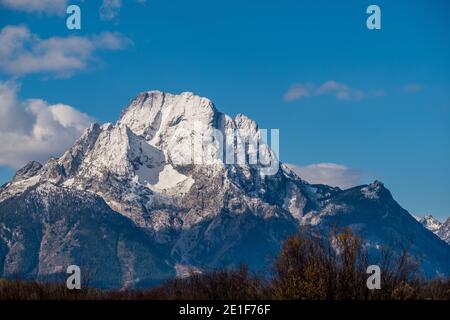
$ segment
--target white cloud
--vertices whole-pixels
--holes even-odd
[[[415,93],[423,90],[423,86],[419,84],[415,83],[411,83],[402,87],[401,90],[405,93]]]
[[[302,99],[311,95],[312,87],[312,85],[297,84],[293,84],[289,89],[284,95],[283,99],[286,101],[292,101]]]
[[[357,185],[361,182],[362,176],[362,172],[349,168],[346,166],[333,163],[319,163],[306,166],[288,165],[289,167],[303,179],[313,184],[323,184],[346,189]]]
[[[14,26],[9,25],[3,28],[0,32],[0,69],[6,73],[18,76],[33,73],[47,73],[59,76],[69,76],[76,72],[86,68],[89,62],[94,59],[94,53],[99,50],[117,50],[122,49],[131,43],[129,39],[118,33],[105,32],[100,34],[89,37],[74,36],[64,37],[51,37],[47,39],[42,39],[35,34],[31,33],[27,27],[22,25]]]
[[[122,0],[103,0],[100,9],[100,17],[101,19],[106,21],[113,20],[119,16],[120,10],[122,6]],[[134,0],[138,3],[144,5],[146,2],[146,0]]]
[[[361,90],[352,88],[349,85],[332,80],[329,80],[320,85],[310,84],[300,84],[300,83],[292,85],[289,90],[285,93],[283,97],[284,101],[288,102],[303,99],[308,97],[317,96],[331,95],[340,100],[349,100],[356,101],[364,99],[370,97],[377,97],[385,95],[383,90],[376,90],[368,92],[365,92]]]
[[[345,84],[337,82],[333,80],[331,80],[322,84],[316,91],[316,95],[320,96],[330,94],[341,100],[362,100],[365,96],[364,92],[360,90],[354,89]]]
[[[103,20],[112,20],[117,17],[120,11],[121,5],[122,7],[122,1],[120,0],[103,0],[100,10],[100,18]]]
[[[3,6],[13,10],[31,13],[44,13],[50,15],[64,15],[66,9],[68,5],[68,0],[0,0],[0,4]]]
[[[17,84],[8,83],[0,83],[0,143],[1,147],[0,160],[0,165],[8,166],[15,169],[19,168],[31,160],[45,161],[50,156],[58,156],[65,150],[70,147],[77,138],[81,136],[83,130],[93,122],[92,118],[70,106],[63,104],[57,104],[51,105],[40,99],[35,99],[23,101],[19,101],[17,97]]]

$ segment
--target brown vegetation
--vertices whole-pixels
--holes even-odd
[[[360,238],[356,237],[350,230],[342,230],[338,232],[333,232],[327,240],[307,233],[300,233],[287,239],[283,244],[273,268],[273,275],[268,279],[251,274],[244,265],[234,269],[228,269],[193,275],[187,278],[170,280],[156,288],[141,290],[104,291],[93,289],[88,289],[69,291],[63,284],[0,280],[0,299],[13,299],[18,300],[31,299],[35,300],[44,299],[143,299],[236,300],[278,299],[331,300],[353,299],[358,300],[396,300],[419,299],[450,299],[450,279],[436,279],[428,282],[420,278],[416,264],[408,254],[406,249],[400,254],[396,254],[393,250],[382,248],[378,265],[381,269],[381,289],[369,290],[366,285],[368,275],[366,271],[369,261],[369,255]]]

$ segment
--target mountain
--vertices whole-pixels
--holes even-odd
[[[330,186],[309,184],[278,160],[276,153],[266,142],[265,132],[252,120],[240,113],[234,118],[218,111],[210,100],[187,93],[176,95],[150,90],[134,98],[115,124],[91,125],[69,150],[58,158],[50,158],[44,165],[33,161],[16,173],[12,180],[0,188],[0,274],[5,277],[44,278],[57,278],[69,263],[78,265],[90,275],[92,284],[101,287],[140,286],[160,281],[176,274],[183,276],[187,270],[202,270],[234,265],[245,261],[252,270],[267,270],[273,257],[277,254],[281,241],[303,225],[326,232],[337,226],[349,226],[363,237],[368,245],[375,250],[379,245],[390,243],[409,245],[411,253],[420,259],[422,269],[426,275],[450,274],[450,247],[416,220],[393,199],[391,194],[380,181],[344,190]]]
[[[435,233],[439,230],[442,225],[442,224],[439,220],[435,219],[432,215],[425,215],[425,216],[419,219],[419,222],[423,224],[426,228]]]
[[[418,221],[424,225],[424,227],[436,234],[439,237],[446,242],[450,244],[450,218],[448,219],[443,223],[436,219],[431,215],[426,215],[423,217],[418,219]]]
[[[437,235],[443,240],[450,244],[450,218],[448,218],[440,227],[438,231],[437,230]]]

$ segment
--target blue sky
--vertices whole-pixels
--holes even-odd
[[[78,37],[92,46],[75,56],[83,63],[77,67],[61,66],[62,70],[41,65],[29,70],[24,67],[18,71],[10,64],[19,63],[12,57],[0,64],[0,81],[14,87],[20,105],[29,98],[39,98],[51,105],[61,103],[68,105],[100,122],[115,121],[131,98],[141,91],[155,89],[176,93],[188,91],[210,98],[221,111],[233,115],[241,112],[256,120],[262,128],[280,128],[280,153],[282,161],[302,167],[324,163],[337,164],[361,184],[376,179],[383,181],[400,204],[410,212],[421,215],[431,213],[442,220],[450,215],[450,21],[450,4],[447,0],[421,1],[326,1],[180,1],[126,1],[107,18],[99,14],[102,1],[70,1],[82,8],[82,27],[81,31],[69,31],[65,25],[65,16],[44,8],[19,8],[0,0],[0,28],[20,25],[39,40],[32,40],[20,50],[27,52],[32,43],[46,39]],[[382,29],[371,31],[366,28],[366,7],[371,4],[379,4],[382,14]],[[0,167],[0,183],[12,176],[11,163],[5,160]],[[105,42],[105,31],[118,42]],[[31,52],[53,49],[46,46]],[[66,0],[55,0],[59,5]]]

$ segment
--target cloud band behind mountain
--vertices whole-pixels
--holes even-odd
[[[40,99],[35,99],[24,101],[19,101],[17,97],[17,85],[10,83],[0,83],[0,144],[2,150],[0,154],[0,166],[3,165],[16,169],[22,166],[31,160],[45,161],[49,156],[58,156],[72,144],[93,121],[92,118],[70,106],[63,104],[57,104],[51,105]]]
[[[332,163],[319,163],[306,166],[300,166],[289,164],[288,166],[303,179],[313,184],[324,184],[341,188],[346,189],[357,185],[361,182],[362,176],[361,172],[347,167],[343,165]]]

